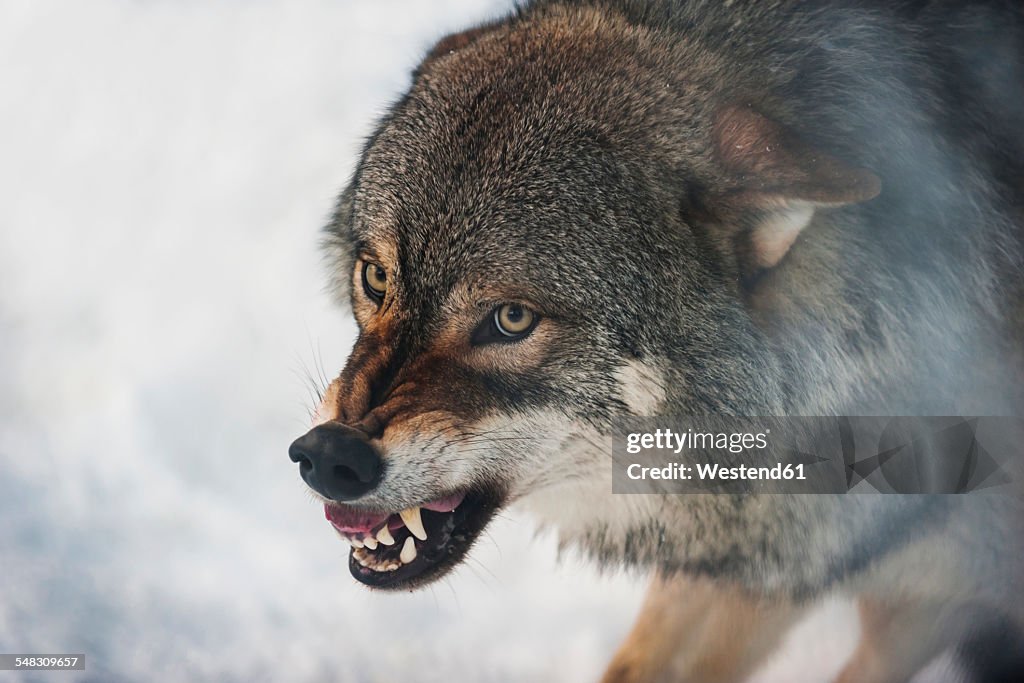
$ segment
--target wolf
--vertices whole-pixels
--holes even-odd
[[[369,138],[325,233],[331,288],[354,315],[360,331],[347,363],[315,409],[313,428],[288,449],[305,482],[323,499],[327,519],[352,548],[348,567],[356,580],[375,589],[410,589],[438,579],[458,564],[498,510],[517,503],[600,564],[653,569],[676,598],[690,586],[722,593],[706,605],[780,605],[764,612],[783,616],[832,591],[851,595],[909,645],[902,654],[847,673],[847,680],[903,680],[938,651],[993,633],[1013,644],[1024,624],[1024,520],[1018,495],[612,495],[608,436],[621,418],[674,415],[1022,415],[1024,387],[1024,10],[1013,2],[798,0],[535,0],[506,17],[445,37],[430,50]]]

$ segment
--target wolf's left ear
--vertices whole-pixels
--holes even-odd
[[[867,169],[853,167],[834,157],[812,148],[782,126],[745,106],[730,106],[719,111],[714,122],[714,141],[717,158],[734,187],[729,196],[729,205],[750,216],[747,264],[751,269],[772,268],[783,258],[801,232],[810,222],[816,208],[840,206],[872,199],[880,193],[880,179]]]
[[[413,78],[417,79],[427,65],[448,55],[453,54],[477,41],[481,37],[499,27],[502,22],[494,21],[471,29],[447,35],[437,42],[428,52],[414,71]]]
[[[453,53],[469,45],[482,35],[490,31],[494,27],[490,24],[459,32],[447,35],[438,42],[428,53],[424,61],[428,61],[446,55]]]

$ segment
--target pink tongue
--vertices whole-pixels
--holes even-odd
[[[456,494],[451,496],[426,503],[421,506],[425,509],[440,512],[449,512],[455,509],[463,500],[465,494]]]
[[[347,507],[340,507],[333,505],[325,504],[325,517],[338,530],[344,532],[368,532],[373,528],[380,525],[390,516],[386,513],[371,513]]]
[[[341,506],[334,504],[324,504],[325,518],[337,529],[342,532],[351,534],[368,533],[386,521],[391,515],[387,513],[372,513],[345,506]],[[449,512],[455,509],[463,500],[464,494],[457,494],[426,503],[421,506],[425,509],[437,512]],[[396,513],[393,520],[387,523],[390,529],[400,528],[404,524]]]

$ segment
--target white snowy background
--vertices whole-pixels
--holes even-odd
[[[409,71],[432,42],[448,32],[509,10],[506,0],[383,1],[299,0],[2,0],[0,18],[0,652],[85,652],[88,668],[80,679],[103,681],[595,681],[637,611],[643,580],[626,575],[601,576],[578,558],[557,561],[552,537],[535,537],[530,519],[509,512],[452,578],[416,594],[385,595],[361,589],[347,574],[346,553],[287,459],[286,446],[308,426],[307,373],[339,371],[353,338],[353,324],[325,297],[317,235],[375,117],[407,84]],[[849,609],[836,618],[847,633],[827,660],[849,647]],[[70,673],[54,673],[37,680],[75,680]]]

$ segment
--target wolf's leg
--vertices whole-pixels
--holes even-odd
[[[800,609],[791,605],[753,598],[732,585],[680,576],[667,577],[655,576],[634,627],[605,672],[602,683],[642,683],[673,682],[730,683],[743,680],[778,644],[781,638],[800,614]]]
[[[858,602],[861,622],[861,636],[857,647],[835,683],[896,683],[908,680],[934,657],[938,655],[948,641],[948,635],[940,625],[944,620],[941,608],[929,608],[921,604],[909,603],[893,604],[862,597]]]

